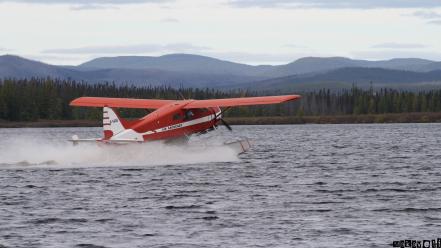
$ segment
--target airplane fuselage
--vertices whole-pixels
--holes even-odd
[[[172,103],[162,107],[140,119],[133,122],[125,121],[117,116],[111,117],[111,115],[107,114],[108,118],[106,118],[106,109],[104,112],[104,119],[103,124],[105,132],[105,140],[107,136],[109,140],[125,140],[148,141],[166,139],[173,139],[178,138],[196,133],[200,133],[213,128],[220,121],[221,115],[221,111],[219,107],[215,107],[191,109],[183,109],[181,105],[185,105],[184,101],[180,102]],[[112,132],[111,125],[115,125],[115,122],[123,122],[122,126],[129,126],[117,134],[109,133]],[[107,108],[107,112],[112,109]]]

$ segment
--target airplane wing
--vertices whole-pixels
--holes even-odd
[[[173,100],[168,100],[146,99],[141,99],[119,98],[92,97],[81,97],[73,100],[70,104],[72,106],[98,107],[102,107],[129,108],[155,109],[157,109],[172,102],[176,102]]]
[[[237,98],[221,99],[195,100],[184,106],[185,109],[199,108],[216,107],[228,107],[239,106],[258,105],[275,104],[299,99],[302,96],[296,95],[286,95],[282,96],[274,96],[252,97]]]
[[[99,107],[133,108],[152,109],[156,109],[173,102],[178,102],[180,101],[170,100],[146,99],[114,98],[95,97],[81,97],[74,100],[69,104],[72,106]],[[300,95],[285,95],[283,96],[273,96],[251,97],[220,99],[196,100],[191,101],[191,102],[183,107],[185,109],[199,108],[216,107],[224,107],[241,106],[256,105],[275,104],[299,99]]]

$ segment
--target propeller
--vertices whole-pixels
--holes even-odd
[[[230,125],[223,119],[222,114],[231,108],[229,107],[227,108],[222,111],[217,115],[215,117],[216,120],[219,116],[221,116],[220,120],[223,125],[230,131],[232,131],[232,129]]]

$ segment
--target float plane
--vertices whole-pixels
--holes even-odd
[[[276,104],[299,99],[300,95],[286,95],[282,96],[245,97],[241,98],[216,99],[200,100],[172,100],[150,99],[113,98],[97,97],[81,97],[74,100],[70,103],[71,106],[92,107],[103,107],[103,121],[104,137],[97,139],[80,139],[75,134],[71,140],[75,144],[84,141],[91,141],[110,144],[113,143],[138,143],[159,140],[173,140],[186,139],[193,134],[200,134],[215,130],[219,123],[224,124],[231,132],[231,127],[223,120],[222,114],[231,107],[242,106]],[[119,108],[135,108],[153,110],[142,118],[134,120],[129,120],[121,118],[116,109]],[[247,139],[230,144],[241,147],[242,152],[248,151],[250,145]]]

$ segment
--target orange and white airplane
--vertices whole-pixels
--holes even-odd
[[[215,129],[219,123],[224,124],[231,131],[231,127],[222,119],[222,113],[229,108],[237,106],[276,104],[299,99],[300,95],[287,95],[283,96],[246,97],[242,98],[217,99],[201,100],[170,100],[148,99],[111,98],[95,97],[81,97],[74,100],[69,104],[72,106],[95,107],[103,107],[103,121],[104,137],[99,139],[80,139],[76,136],[72,137],[72,141],[76,142],[83,141],[94,141],[106,143],[118,143],[145,142],[157,140],[171,140],[188,137],[193,134],[202,133]],[[154,111],[140,119],[134,120],[127,120],[120,117],[115,108],[130,108],[153,109]]]

